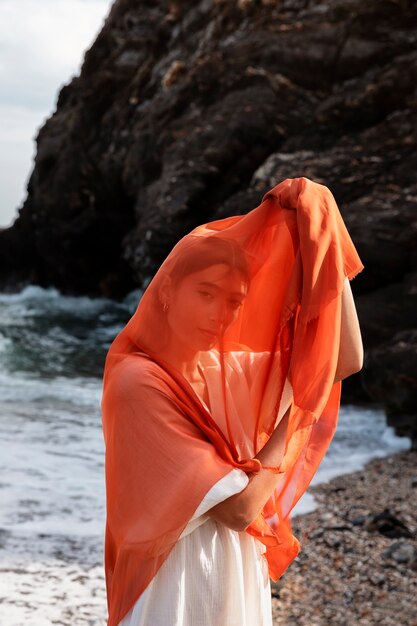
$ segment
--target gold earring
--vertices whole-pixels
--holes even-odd
[[[168,304],[165,302],[163,305],[163,309],[164,313],[166,313],[168,309]]]

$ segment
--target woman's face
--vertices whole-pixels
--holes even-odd
[[[187,350],[210,350],[218,341],[220,336],[225,333],[237,318],[239,311],[247,292],[247,284],[241,274],[226,264],[217,264],[188,275],[182,279],[178,286],[171,287],[167,295],[168,304],[167,319],[171,331]]]

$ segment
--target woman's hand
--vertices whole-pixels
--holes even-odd
[[[210,509],[207,513],[210,517],[237,531],[243,531],[260,514],[265,504],[283,477],[283,473],[277,474],[267,469],[262,469],[257,473],[248,473],[249,482],[245,489],[221,502]],[[281,464],[284,454],[289,415],[292,407],[289,407],[267,442],[254,458],[259,459],[263,465],[277,467]]]

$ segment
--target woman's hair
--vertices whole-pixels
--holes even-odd
[[[187,247],[178,258],[169,273],[174,286],[178,286],[182,279],[191,274],[205,269],[213,265],[224,264],[228,266],[231,270],[235,270],[240,273],[249,288],[250,280],[249,266],[244,252],[235,241],[222,238],[218,236],[210,236],[202,238],[199,237],[195,244]]]

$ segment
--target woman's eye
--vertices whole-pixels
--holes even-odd
[[[206,299],[210,299],[214,296],[209,292],[203,291],[199,291],[200,294]]]
[[[235,310],[235,309],[239,308],[242,304],[243,303],[239,300],[233,300],[231,301],[230,302],[231,308]]]

